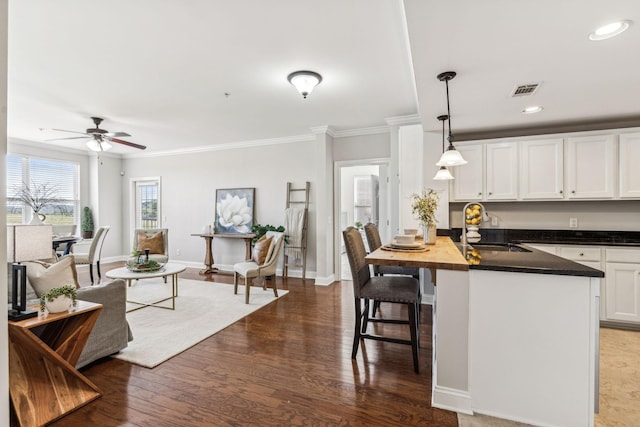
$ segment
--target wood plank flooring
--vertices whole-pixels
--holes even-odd
[[[54,426],[270,426],[458,426],[456,413],[430,408],[431,370],[431,311],[429,306],[422,306],[421,321],[420,375],[413,372],[410,346],[365,340],[354,362],[351,358],[354,318],[351,282],[339,282],[327,287],[315,286],[311,280],[277,278],[278,287],[288,289],[289,294],[153,369],[144,368],[114,359],[103,359],[83,369],[83,373],[101,389],[103,397],[57,421]],[[215,274],[203,277],[194,269],[189,269],[179,277],[231,283],[232,276]],[[370,325],[375,328],[408,337],[402,325]],[[382,304],[383,316],[407,316],[400,307]],[[115,263],[102,266],[103,272],[121,265]],[[80,273],[81,284],[89,281]],[[263,292],[257,286],[254,292]]]

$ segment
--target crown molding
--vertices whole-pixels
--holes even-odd
[[[310,127],[311,132],[316,135],[319,134],[327,134],[332,137],[335,137],[335,133],[334,129],[327,125],[323,125],[321,126]]]
[[[352,129],[337,131],[335,133],[335,137],[338,138],[369,135],[376,134],[390,133],[390,126],[378,126],[374,127],[356,129]]]
[[[386,123],[391,126],[411,125],[418,124],[422,123],[420,116],[417,114],[411,114],[413,115],[399,116],[385,118]]]
[[[134,153],[124,155],[124,158],[138,158],[159,157],[181,155],[207,152],[211,152],[231,150],[257,147],[300,142],[309,142],[315,140],[315,135],[301,135],[286,137],[266,139],[248,141],[218,144],[199,147],[183,148],[172,150],[144,153]]]
[[[122,154],[105,151],[100,153],[91,151],[86,149],[78,149],[67,147],[63,147],[53,144],[49,144],[41,142],[26,140],[18,138],[8,137],[7,142],[7,146],[9,153],[12,145],[16,145],[34,148],[40,150],[51,150],[57,152],[62,152],[77,155],[91,157],[102,156],[116,158],[122,158]]]

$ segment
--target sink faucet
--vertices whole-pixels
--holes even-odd
[[[460,240],[463,248],[471,247],[467,241],[467,233],[466,229],[467,225],[466,221],[467,217],[466,211],[469,206],[475,205],[479,206],[481,215],[480,217],[482,222],[488,221],[489,219],[487,212],[485,208],[481,203],[473,202],[469,202],[463,207],[462,212],[462,231]]]

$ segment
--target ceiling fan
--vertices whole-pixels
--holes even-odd
[[[51,130],[80,134],[84,136],[49,139],[45,141],[52,141],[78,139],[90,139],[87,143],[88,148],[93,151],[106,151],[112,147],[109,142],[116,143],[143,150],[146,149],[146,146],[119,139],[121,137],[128,137],[132,136],[124,132],[109,132],[106,130],[98,127],[102,123],[103,119],[98,117],[91,117],[96,128],[90,128],[86,129],[86,132],[81,132],[59,129],[53,129]]]

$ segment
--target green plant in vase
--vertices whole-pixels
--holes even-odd
[[[83,208],[81,222],[82,238],[89,239],[93,237],[94,228],[94,224],[91,209],[87,206]]]
[[[45,311],[45,307],[47,307],[47,303],[54,303],[55,300],[60,297],[66,297],[70,300],[73,307],[77,307],[77,291],[75,286],[69,285],[64,285],[64,286],[53,288],[44,294],[40,296],[40,311],[43,312]],[[58,312],[54,310],[54,311],[50,308],[49,311],[52,312]],[[49,307],[52,307],[50,304]],[[68,309],[68,306],[65,307]]]
[[[423,228],[424,238],[424,242],[428,244],[435,244],[436,236],[436,225],[437,223],[436,214],[440,198],[439,194],[434,189],[426,189],[420,194],[413,194],[411,197],[411,206],[412,212]]]

